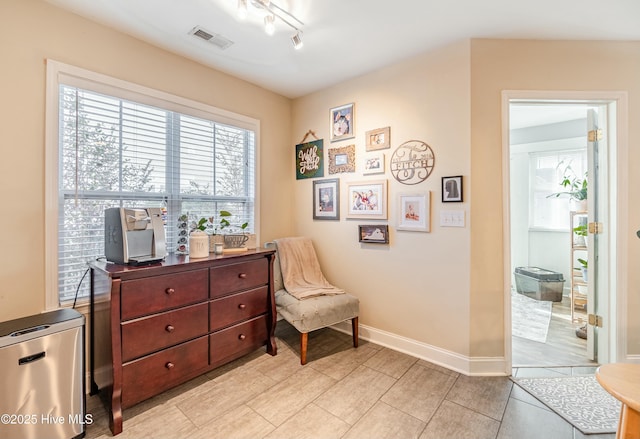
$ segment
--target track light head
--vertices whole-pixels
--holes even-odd
[[[302,48],[303,47],[302,32],[298,30],[296,34],[293,36],[291,38],[294,48],[294,49],[298,50]]]
[[[246,19],[248,15],[248,11],[247,0],[238,0],[238,4],[237,13],[238,18],[242,19],[242,20]]]
[[[275,18],[273,14],[269,14],[264,17],[265,31],[268,35],[273,35],[275,31]]]

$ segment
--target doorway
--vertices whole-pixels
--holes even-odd
[[[507,99],[509,144],[505,157],[509,159],[509,219],[509,270],[510,276],[508,298],[511,324],[509,353],[512,367],[533,366],[546,367],[592,365],[608,356],[610,350],[607,344],[608,326],[587,325],[589,313],[596,317],[598,308],[608,309],[609,297],[605,297],[611,284],[610,273],[597,267],[607,265],[614,247],[612,236],[583,236],[588,222],[609,221],[610,205],[596,198],[612,194],[607,178],[609,152],[606,140],[615,138],[615,133],[608,133],[607,123],[611,121],[611,102],[597,100]],[[590,141],[587,134],[595,112],[600,131],[606,133],[606,139]],[[590,281],[581,276],[580,264],[590,262]],[[586,203],[578,203],[576,195],[580,190],[592,196]],[[601,346],[604,354],[598,357],[598,342],[602,338]],[[610,317],[604,323],[613,324]]]

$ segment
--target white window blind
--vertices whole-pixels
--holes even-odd
[[[529,160],[530,166],[530,228],[544,230],[567,231],[570,227],[569,221],[570,199],[568,195],[557,197],[551,195],[569,190],[560,185],[565,175],[582,179],[585,178],[587,166],[587,156],[586,148],[582,150],[559,152],[548,152],[532,153]]]
[[[242,127],[238,127],[199,115],[186,114],[66,84],[59,84],[58,134],[59,140],[58,215],[58,286],[60,303],[73,300],[78,290],[78,297],[89,296],[89,282],[80,282],[87,268],[87,262],[104,256],[104,209],[111,207],[166,207],[166,223],[168,252],[176,251],[177,218],[186,212],[193,218],[216,216],[221,209],[234,213],[232,223],[249,223],[249,231],[253,231],[255,200],[255,131]]]

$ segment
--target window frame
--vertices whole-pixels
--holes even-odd
[[[529,176],[528,192],[529,204],[528,210],[529,214],[528,225],[528,231],[545,232],[567,232],[571,230],[566,220],[562,222],[562,226],[554,227],[548,224],[538,225],[534,223],[536,211],[535,206],[535,193],[539,190],[540,186],[535,183],[536,171],[538,168],[535,163],[542,157],[555,157],[559,158],[564,155],[580,155],[585,162],[581,164],[586,166],[587,156],[587,149],[585,145],[584,147],[568,148],[548,150],[541,150],[529,152],[528,158]],[[570,211],[569,198],[567,197],[562,200],[567,210],[566,212],[567,218]],[[557,189],[549,191],[547,197],[559,192],[563,192],[563,188],[558,185]],[[558,164],[556,168],[562,161],[555,160]]]
[[[254,132],[255,156],[253,174],[255,179],[254,192],[254,217],[252,223],[258,242],[260,230],[259,170],[260,154],[260,120],[225,110],[203,103],[144,86],[49,59],[46,62],[45,134],[45,311],[53,310],[64,306],[60,301],[58,286],[58,265],[59,181],[60,177],[59,118],[59,85],[64,84],[180,113],[252,131]],[[88,298],[78,300],[79,304],[87,304]],[[89,282],[88,275],[83,282]]]

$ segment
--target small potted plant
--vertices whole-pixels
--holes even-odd
[[[587,243],[587,239],[586,241],[588,231],[587,224],[581,224],[573,228],[573,232],[575,236],[574,243],[574,245],[579,246],[585,246],[586,248]]]
[[[228,211],[220,211],[222,219],[220,221],[221,228],[227,228],[228,232],[223,234],[224,238],[224,246],[227,248],[241,248],[248,241],[249,237],[245,231],[249,224],[248,222],[238,225],[231,224],[227,217],[232,216]]]
[[[588,264],[587,260],[580,258],[579,258],[576,260],[580,263],[581,267],[580,267],[582,274],[583,279],[586,283],[588,281],[587,277],[588,269]]]
[[[238,225],[233,225],[230,220],[233,215],[230,211],[222,210],[218,213],[219,220],[216,224],[215,217],[202,217],[197,222],[193,222],[191,226],[192,230],[201,230],[211,235],[210,244],[210,248],[213,248],[216,242],[224,242],[226,248],[235,248],[242,247],[249,238],[245,232],[249,224],[248,222]]]

